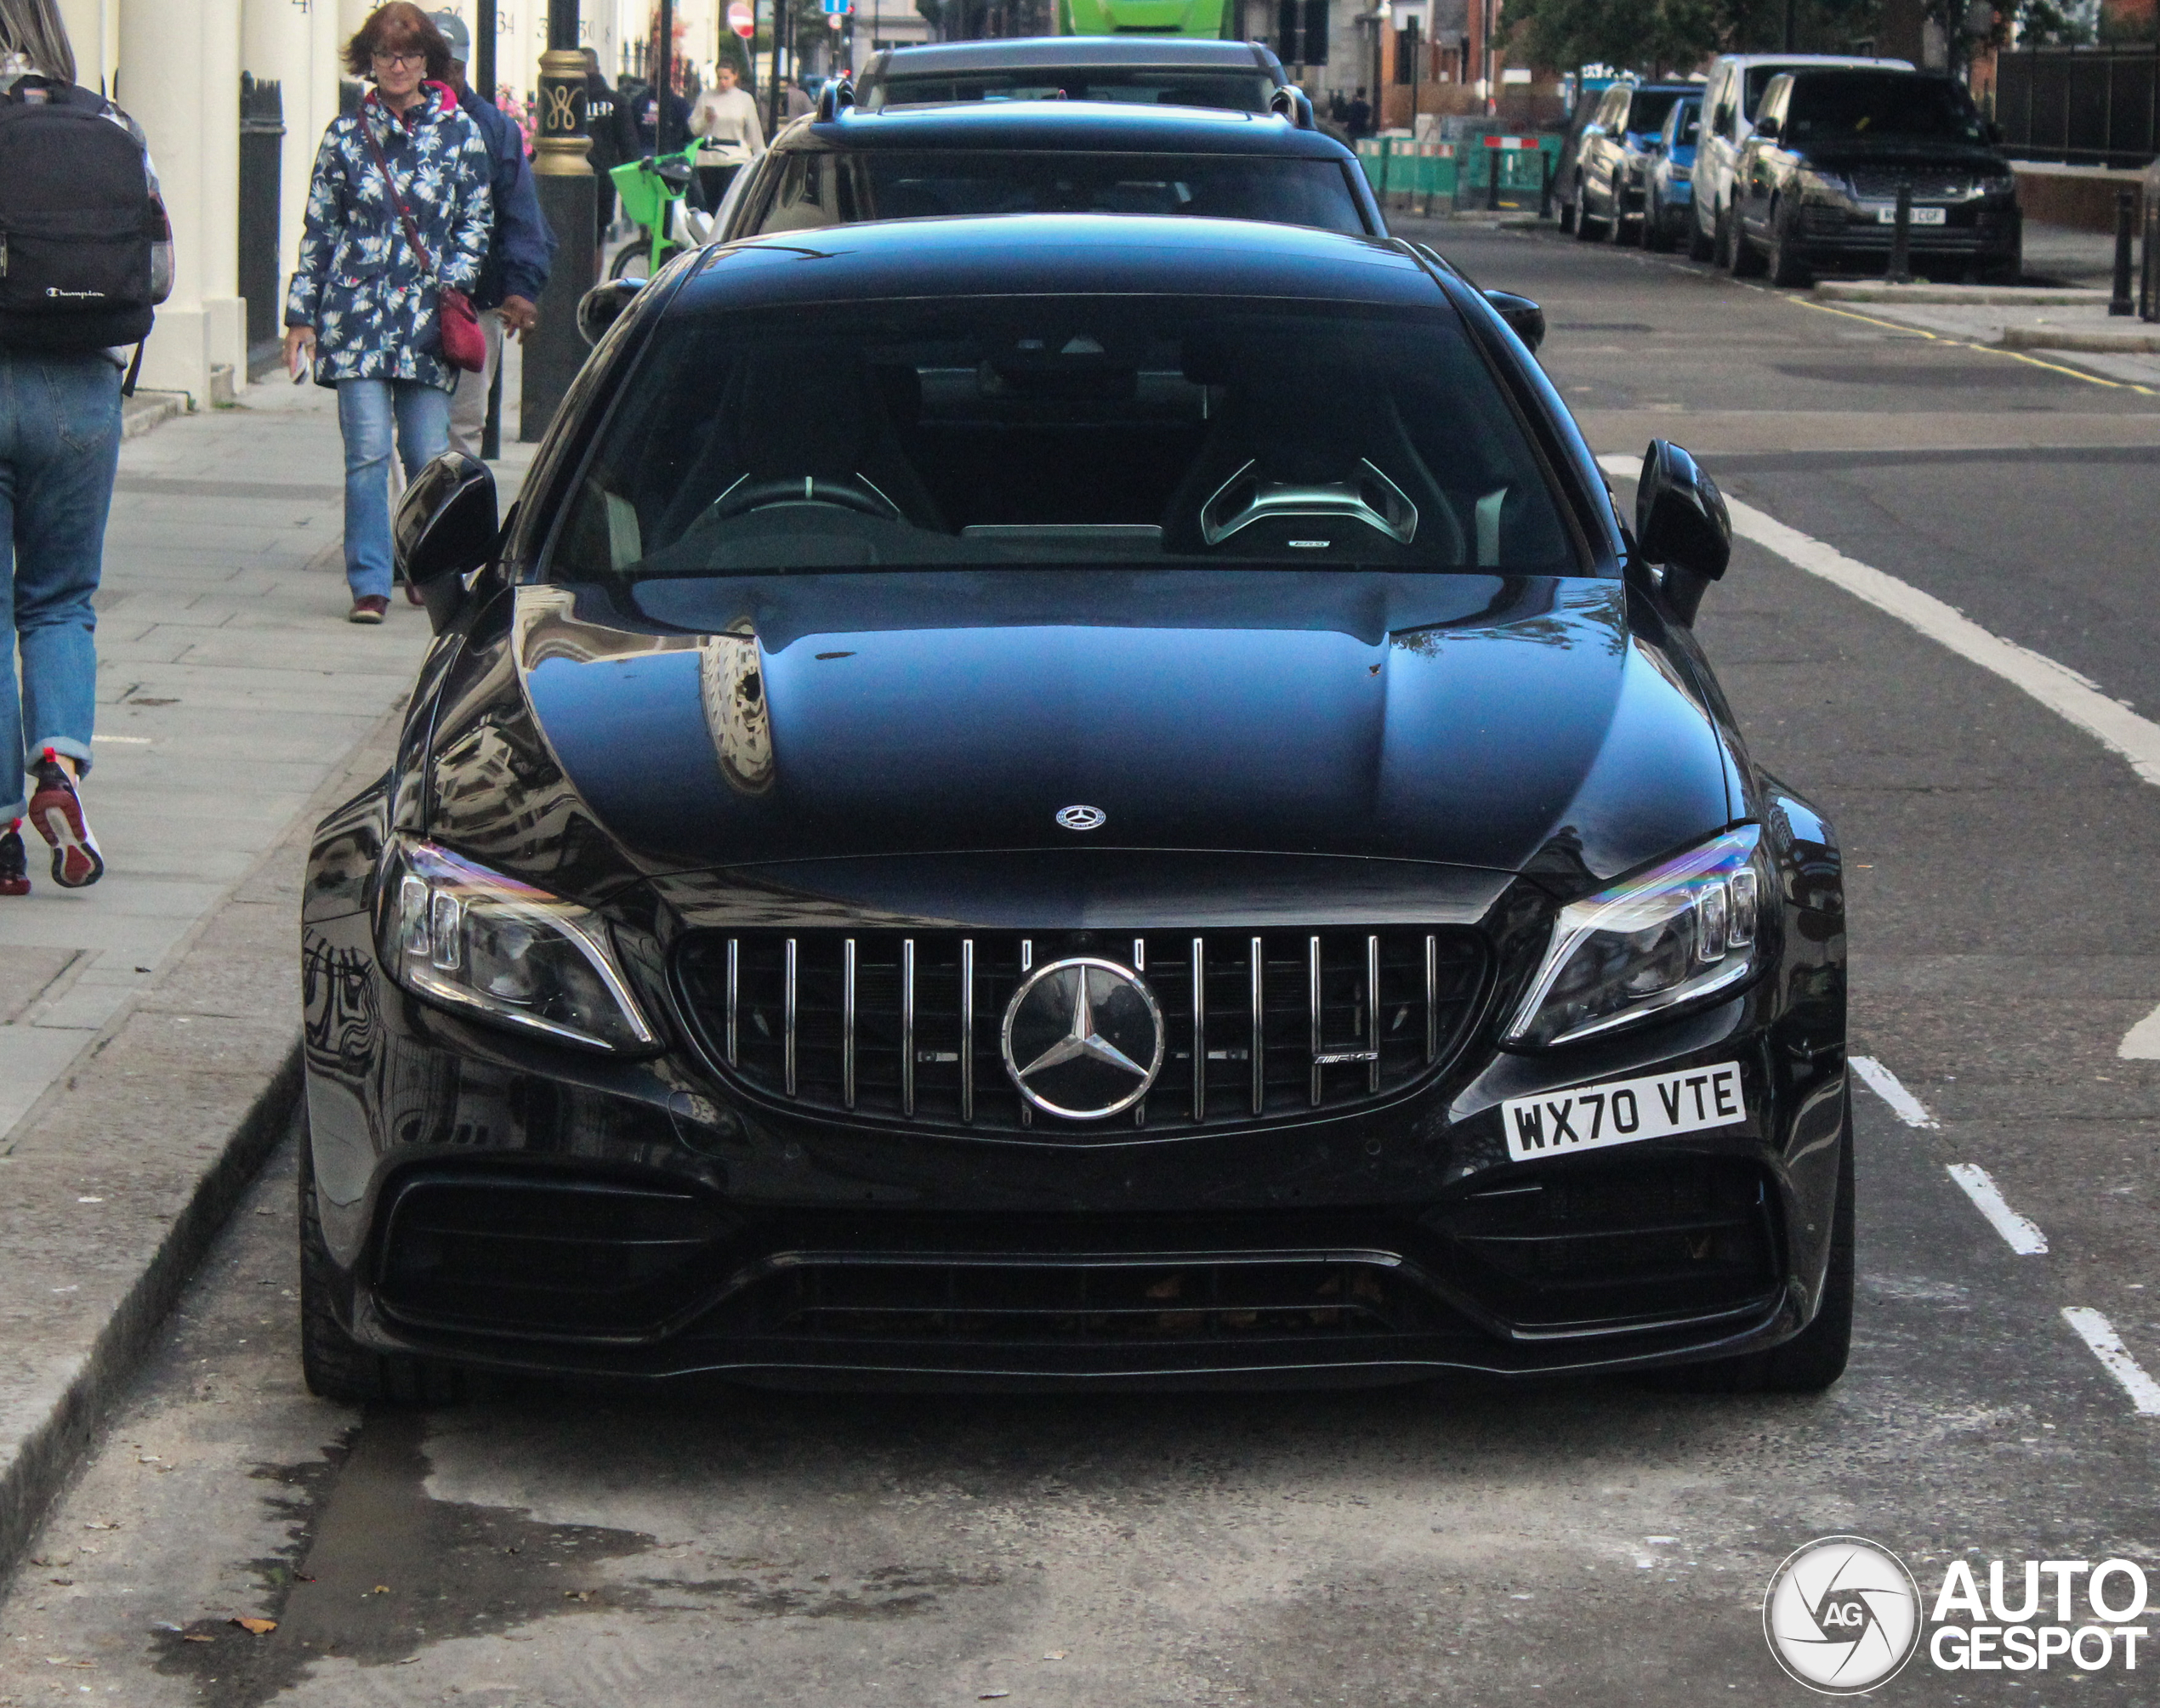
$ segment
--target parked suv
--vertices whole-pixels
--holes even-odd
[[[1731,257],[1725,225],[1737,164],[1771,81],[1780,73],[1820,66],[1913,70],[1909,60],[1828,55],[1759,54],[1722,56],[1713,64],[1703,94],[1703,121],[1694,171],[1692,220],[1688,229],[1690,258],[1730,265]]]
[[[1644,212],[1651,145],[1675,104],[1698,93],[1692,84],[1651,85],[1617,82],[1608,88],[1597,111],[1582,131],[1572,173],[1563,189],[1563,200],[1572,214],[1576,234],[1587,241],[1609,233],[1616,241],[1624,241]]]
[[[1910,248],[1914,264],[1930,271],[1974,272],[1985,282],[2015,282],[2021,268],[2021,229],[2015,177],[1993,144],[1996,134],[1959,82],[1946,76],[1873,69],[1815,71],[1778,76],[1767,89],[1737,175],[1731,243],[1736,275],[1768,270],[1775,285],[1801,286],[1819,265],[1880,268],[1891,248],[1899,188],[1911,190]]]
[[[1049,99],[1208,107],[1264,113],[1287,81],[1277,56],[1259,43],[1151,37],[1048,37],[928,44],[878,52],[853,84],[857,102],[865,111],[932,104]]]

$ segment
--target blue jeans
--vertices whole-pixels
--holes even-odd
[[[420,381],[347,378],[336,384],[345,462],[344,556],[349,584],[354,599],[389,596],[392,589],[391,533],[388,475],[394,426],[398,453],[408,480],[427,462],[447,450],[452,394]]]
[[[0,671],[0,820],[19,817],[26,809],[25,757],[48,746],[75,759],[82,772],[90,769],[96,670],[94,598],[99,582],[104,537],[122,437],[121,373],[104,354],[41,355],[0,349],[0,612],[8,621],[6,669]]]

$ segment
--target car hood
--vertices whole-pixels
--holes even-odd
[[[580,842],[568,818],[584,819],[648,873],[825,857],[1107,848],[1368,856],[1606,877],[1722,827],[1736,813],[1727,751],[1680,658],[1630,623],[1629,595],[1617,580],[1442,575],[1027,570],[648,580],[622,588],[524,586],[502,641],[520,690],[449,704],[435,743],[436,833],[532,871],[542,845],[520,827],[547,823],[553,846]],[[486,729],[515,709],[535,730]]]
[[[1887,170],[1937,171],[1976,175],[1998,173],[2008,170],[2002,156],[1986,146],[1951,142],[1902,141],[1889,138],[1871,140],[1849,137],[1793,145],[1793,155],[1811,167],[1838,171],[1867,166]]]

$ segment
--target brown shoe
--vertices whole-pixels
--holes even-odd
[[[348,621],[358,624],[380,624],[384,621],[389,605],[388,598],[382,596],[363,596],[355,600],[348,616]]]

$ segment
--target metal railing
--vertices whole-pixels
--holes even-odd
[[[2015,156],[2038,161],[2120,167],[2141,167],[2160,153],[2160,47],[2144,45],[2008,49],[1998,55],[1994,113],[2006,149]]]

